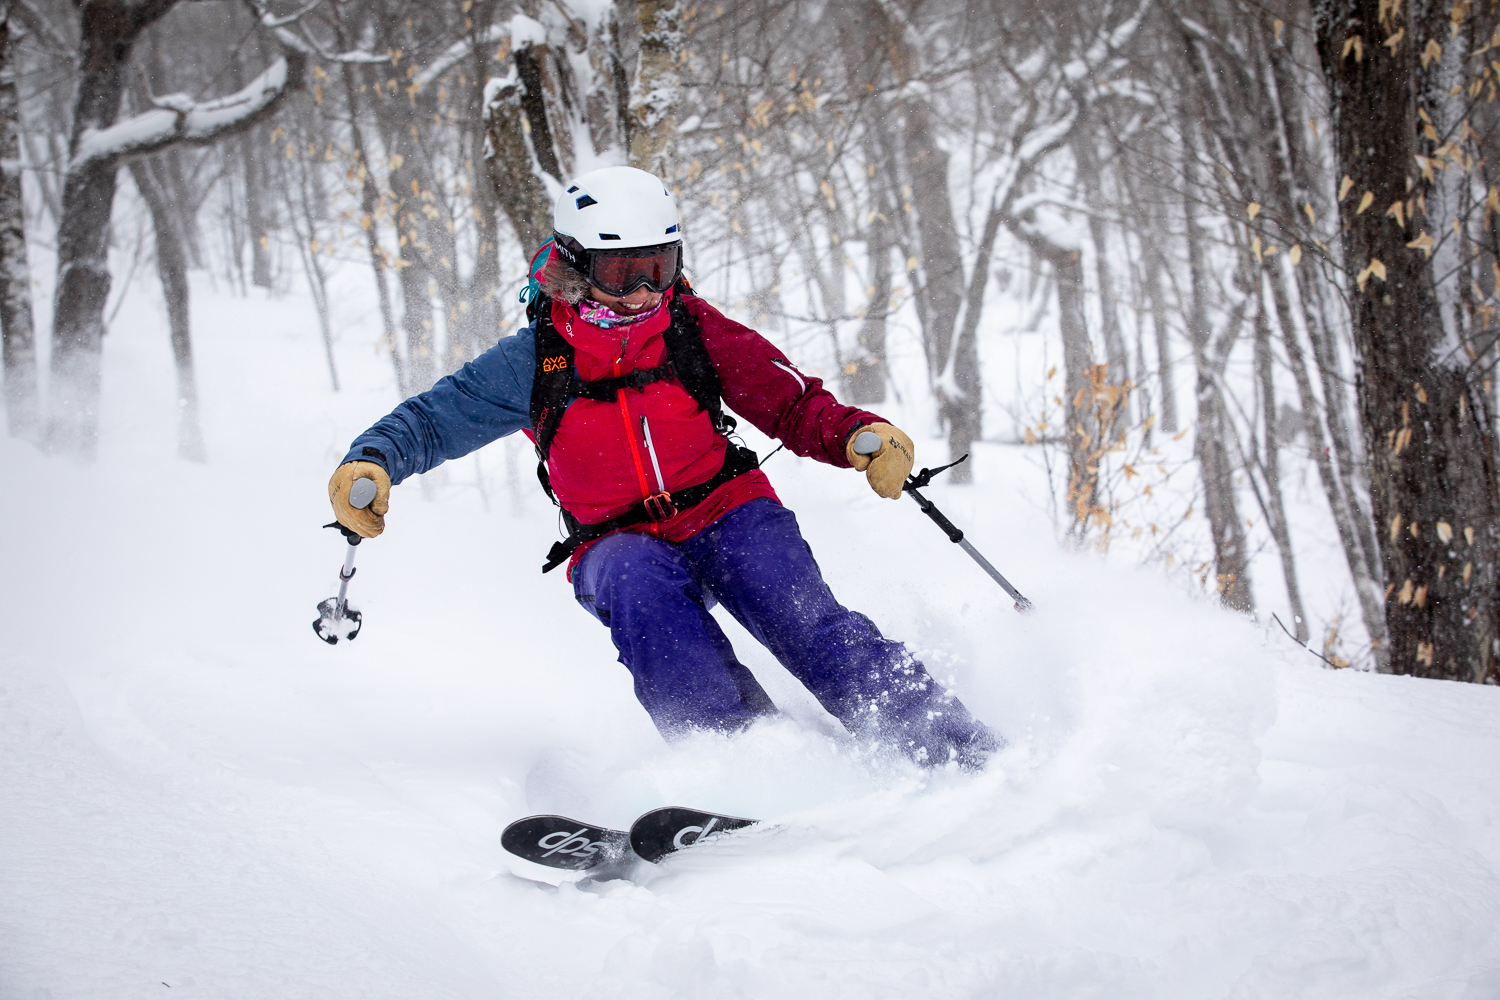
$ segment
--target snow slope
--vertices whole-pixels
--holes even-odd
[[[0,998],[733,998],[1500,998],[1500,690],[1325,670],[1278,634],[1189,598],[1160,577],[1064,551],[1041,512],[1017,498],[1036,475],[1018,452],[990,447],[979,456],[979,486],[930,492],[1040,608],[1026,619],[907,502],[879,501],[857,476],[779,454],[767,467],[841,599],[905,640],[1012,744],[983,775],[929,774],[849,748],[828,718],[736,627],[730,635],[789,717],[737,737],[663,746],[634,700],[604,630],[576,608],[562,576],[537,574],[555,524],[522,451],[495,447],[396,492],[387,535],[362,547],[351,593],[367,620],[359,641],[328,648],[309,629],[317,601],[331,593],[343,543],[330,531],[323,483],[350,438],[396,401],[368,324],[352,322],[337,345],[345,392],[332,394],[307,303],[220,298],[200,285],[194,301],[210,465],[175,462],[165,324],[146,296],[131,298],[108,340],[101,460],[87,468],[0,440]],[[772,821],[687,853],[629,883],[547,885],[498,847],[500,829],[522,814],[556,810],[616,826],[662,803],[694,804]]]

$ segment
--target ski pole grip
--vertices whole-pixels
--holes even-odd
[[[854,440],[853,449],[856,454],[872,454],[879,451],[883,443],[879,435],[872,431],[866,430],[859,433]]]
[[[351,507],[358,509],[365,509],[374,499],[377,492],[377,485],[373,479],[367,478],[360,478],[354,482],[350,489],[349,500]]]

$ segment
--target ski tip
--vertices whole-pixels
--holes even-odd
[[[675,852],[699,843],[710,837],[758,824],[758,820],[715,813],[679,806],[669,806],[652,810],[644,814],[633,823],[629,835],[631,849],[644,860],[655,863]]]
[[[573,871],[586,871],[625,857],[628,845],[628,835],[624,832],[595,826],[563,816],[535,815],[516,820],[507,826],[501,836],[501,846],[509,853],[524,860],[552,868]]]

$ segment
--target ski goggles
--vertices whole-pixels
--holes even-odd
[[[614,250],[594,250],[590,252],[589,280],[593,286],[612,296],[626,296],[642,287],[657,293],[664,293],[671,288],[680,274],[681,260],[681,244],[669,244],[655,247]]]

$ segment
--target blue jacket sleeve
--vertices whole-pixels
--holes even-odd
[[[343,461],[372,461],[384,467],[394,483],[430,470],[448,459],[460,457],[502,437],[531,426],[529,411],[535,367],[535,331],[529,326],[513,336],[501,339],[494,347],[436,383],[432,389],[408,399],[354,440]]]

